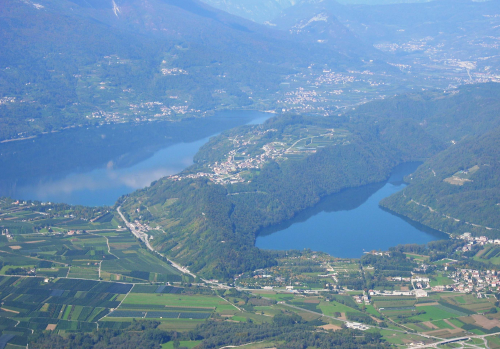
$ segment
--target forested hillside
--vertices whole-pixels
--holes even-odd
[[[389,122],[384,125],[370,126],[352,128],[349,141],[339,145],[327,146],[302,159],[269,162],[256,172],[250,182],[219,185],[205,178],[188,178],[178,181],[166,178],[155,183],[150,187],[120,199],[132,220],[138,219],[160,225],[165,233],[156,235],[152,243],[158,249],[174,259],[189,266],[192,271],[219,278],[227,278],[244,271],[272,265],[274,261],[271,254],[253,247],[256,235],[260,228],[291,218],[298,212],[317,203],[323,197],[349,187],[356,187],[385,180],[394,166],[400,163],[430,156],[443,148],[441,143],[410,123]],[[272,119],[260,128],[277,130],[273,138],[299,125],[337,127],[346,125],[335,121],[310,118],[291,117]],[[199,163],[185,172],[195,172],[204,165]],[[405,141],[397,141],[405,134]],[[222,143],[225,134],[218,138]],[[419,144],[418,149],[412,144]]]
[[[467,136],[481,135],[487,132],[497,125],[500,108],[500,84],[494,83],[470,85],[463,86],[458,89],[443,93],[434,91],[428,91],[416,94],[404,94],[389,99],[371,102],[358,107],[354,112],[348,113],[354,117],[368,120],[380,118],[389,118],[395,120],[411,120],[415,122],[429,134],[449,144],[453,141],[457,142]]]
[[[334,50],[325,50],[313,45],[294,42],[290,35],[230,15],[197,1],[152,0],[146,3],[135,0],[100,1],[94,0],[41,0],[37,2],[14,0],[1,4],[0,13],[0,140],[14,138],[76,126],[128,121],[176,120],[192,115],[205,116],[204,112],[220,108],[239,108],[252,106],[263,94],[267,100],[270,93],[277,90],[285,75],[294,73],[295,69],[307,67],[312,61],[321,62],[340,69],[361,67],[362,61],[353,57],[348,58]]]
[[[273,255],[254,247],[255,237],[261,228],[289,219],[302,210],[316,204],[321,198],[344,189],[382,181],[388,178],[392,168],[401,163],[429,158],[453,144],[449,139],[465,137],[467,133],[476,138],[486,129],[500,126],[498,118],[494,117],[494,105],[482,112],[474,113],[486,101],[498,100],[500,89],[495,85],[485,85],[463,88],[453,94],[427,93],[415,94],[367,104],[346,114],[342,118],[282,117],[271,119],[261,126],[247,126],[226,132],[210,141],[195,158],[196,163],[178,176],[159,180],[149,187],[119,199],[131,220],[137,220],[160,226],[162,233],[155,235],[152,243],[157,249],[190,268],[193,272],[224,279],[247,270],[252,270],[274,264]],[[280,147],[287,150],[254,168],[245,159],[248,169],[238,174],[239,157],[263,159],[266,154],[280,153]],[[228,166],[230,180],[222,181],[219,175],[209,173],[218,166]],[[478,145],[477,152],[482,152],[486,149],[493,151],[493,135],[485,136],[485,141],[490,145],[487,149]],[[454,171],[459,171],[461,166],[474,166],[477,161],[490,164],[494,168],[493,161],[476,159],[459,166]],[[443,179],[454,174],[443,170]],[[451,161],[452,157],[443,152],[445,158]],[[479,122],[483,125],[479,128],[473,126]],[[444,167],[445,162],[437,160]]]
[[[498,148],[500,141],[500,127],[481,136],[469,137],[427,161],[408,179],[410,186],[403,191],[392,196],[382,201],[381,205],[398,213],[436,229],[449,233],[459,234],[470,231],[476,235],[485,235],[491,238],[500,238],[500,152]]]

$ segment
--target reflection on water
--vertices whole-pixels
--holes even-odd
[[[47,135],[32,140],[0,144],[0,159],[2,166],[0,173],[0,196],[7,196],[27,200],[36,200],[88,205],[113,205],[119,196],[147,186],[153,181],[165,176],[177,173],[192,164],[193,158],[201,146],[207,142],[209,137],[230,128],[249,123],[255,124],[263,122],[272,115],[259,112],[239,112],[222,112],[207,119],[194,119],[176,123],[159,123],[139,125],[128,124],[103,126],[99,128],[70,130],[65,132]]]
[[[326,197],[315,206],[305,210],[296,215],[294,218],[273,226],[262,229],[259,233],[259,238],[283,231],[298,223],[304,223],[321,213],[330,213],[355,210],[368,200],[371,196],[379,190],[384,187],[385,183],[377,183],[361,187],[343,191],[337,194]]]
[[[360,257],[364,251],[377,250],[386,250],[390,247],[399,244],[413,243],[422,244],[433,240],[446,239],[447,235],[407,220],[382,209],[378,204],[382,199],[391,195],[404,188],[403,177],[414,171],[419,164],[413,163],[399,166],[394,170],[390,179],[385,183],[374,184],[347,190],[327,197],[314,207],[302,212],[292,219],[279,225],[263,229],[259,234],[256,240],[256,246],[265,249],[285,250],[309,248],[316,251],[322,251],[338,257],[355,258]]]
[[[205,138],[199,141],[190,143],[182,143],[170,146],[157,152],[149,158],[130,167],[120,168],[114,168],[114,161],[109,161],[105,168],[101,168],[82,173],[72,173],[59,179],[49,178],[41,179],[37,182],[17,187],[17,197],[37,199],[42,201],[63,202],[72,204],[93,205],[113,205],[118,197],[126,193],[146,187],[152,182],[160,178],[180,172],[193,163],[193,156],[209,138]]]

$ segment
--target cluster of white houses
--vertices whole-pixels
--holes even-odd
[[[464,246],[459,248],[460,251],[466,252],[471,250],[473,245],[477,245],[477,244],[482,246],[487,244],[491,244],[500,245],[500,239],[489,239],[488,237],[484,236],[475,237],[470,234],[472,233],[465,233],[459,236],[458,235],[458,239],[461,239],[466,241],[467,242]]]

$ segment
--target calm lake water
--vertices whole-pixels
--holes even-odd
[[[263,249],[280,250],[300,250],[307,248],[316,251],[323,251],[337,257],[350,258],[359,258],[364,251],[379,250],[386,250],[392,246],[411,243],[422,244],[435,240],[446,239],[447,235],[395,215],[381,208],[378,204],[382,199],[404,189],[403,177],[411,173],[418,167],[419,163],[407,163],[394,169],[388,182],[369,185],[359,188],[346,190],[323,199],[318,205],[302,212],[292,219],[281,224],[264,229],[259,234],[256,240],[256,246]]]
[[[232,112],[221,112],[209,118],[188,120],[176,123],[162,122],[136,125],[132,124],[112,125],[86,129],[81,128],[42,136],[30,140],[0,144],[0,163],[2,163],[0,174],[0,195],[26,200],[35,200],[94,206],[103,205],[113,205],[120,196],[147,186],[153,181],[168,175],[178,173],[193,163],[193,157],[202,145],[206,143],[210,137],[238,125],[261,123],[273,115],[266,113],[251,111],[236,111]]]
[[[262,123],[272,115],[264,113],[235,111],[219,113],[208,119],[194,119],[176,123],[163,122],[143,125],[125,124],[86,129],[82,128],[41,136],[31,140],[0,144],[0,195],[26,200],[35,200],[95,206],[102,205],[113,205],[120,196],[147,186],[153,181],[165,176],[177,173],[192,164],[194,156],[202,145],[212,136],[239,125]],[[385,211],[378,206],[380,200],[404,188],[403,177],[413,172],[419,164],[413,163],[397,167],[388,181],[345,191],[326,198],[314,207],[304,211],[293,219],[261,231],[255,245],[260,248],[281,250],[309,248],[313,250],[323,251],[339,257],[358,257],[366,250],[380,249],[385,250],[392,246],[405,243],[422,243],[445,238],[446,235],[429,229]]]

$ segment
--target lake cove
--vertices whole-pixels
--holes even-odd
[[[301,250],[306,248],[316,251],[326,252],[336,257],[349,258],[359,258],[365,251],[378,250],[386,250],[390,247],[398,245],[411,243],[422,244],[435,240],[446,239],[447,235],[395,215],[381,208],[378,204],[381,200],[401,190],[406,186],[403,181],[403,177],[412,173],[420,163],[408,163],[395,167],[389,181],[346,190],[325,198],[315,206],[303,211],[292,219],[261,230],[256,240],[256,246],[262,249],[279,250]]]
[[[113,205],[120,196],[145,187],[155,180],[181,171],[192,164],[193,157],[211,136],[240,125],[261,123],[273,115],[255,111],[218,112],[212,117],[185,120],[180,122],[155,122],[151,123],[107,125],[93,128],[76,128],[62,132],[43,135],[27,140],[0,144],[0,195],[25,200],[35,200],[94,206],[105,205]]]

